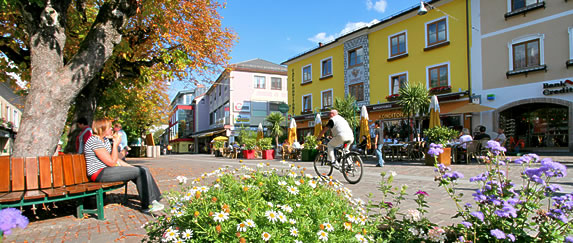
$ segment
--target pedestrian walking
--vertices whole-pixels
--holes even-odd
[[[382,151],[383,146],[384,142],[384,128],[380,126],[381,122],[382,121],[376,121],[375,124],[375,137],[374,142],[376,150],[376,154],[378,158],[378,163],[375,167],[383,167],[384,165],[384,161]]]

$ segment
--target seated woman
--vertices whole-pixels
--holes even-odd
[[[465,142],[472,141],[473,139],[468,128],[463,128],[462,131],[461,135],[459,139],[459,142],[463,144],[462,145],[463,149],[466,149],[466,145]]]
[[[92,127],[93,134],[86,143],[84,152],[86,160],[88,177],[91,181],[100,182],[132,181],[136,184],[141,202],[141,207],[146,212],[152,212],[162,210],[164,206],[157,201],[161,199],[161,193],[153,177],[148,168],[139,166],[133,166],[119,159],[118,158],[118,146],[121,141],[121,136],[113,131],[110,120],[104,119],[94,120]],[[113,145],[110,144],[109,138],[113,139]]]

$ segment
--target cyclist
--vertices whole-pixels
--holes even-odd
[[[334,148],[339,146],[346,142],[350,144],[353,142],[354,138],[353,132],[348,123],[343,117],[339,115],[337,110],[331,110],[329,114],[330,119],[324,128],[319,135],[318,138],[322,137],[327,130],[332,130],[332,138],[327,145],[328,151],[328,160],[336,167],[340,167],[338,161],[336,161],[334,153]]]

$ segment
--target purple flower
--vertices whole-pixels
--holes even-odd
[[[562,187],[560,185],[552,184],[551,184],[546,187],[546,192],[550,192],[554,193],[555,192],[562,191]]]
[[[433,157],[437,157],[438,156],[444,152],[443,147],[441,144],[437,145],[433,143],[429,145],[431,146],[430,147],[427,153],[431,156]]]
[[[0,210],[0,220],[1,218],[0,226],[0,230],[5,234],[3,235],[7,235],[11,234],[11,230],[16,227],[23,228],[27,227],[27,226],[29,222],[28,218],[22,215],[20,210],[18,210],[14,208],[5,208],[7,209]]]
[[[496,210],[495,213],[497,215],[500,217],[507,218],[516,218],[517,216],[517,212],[515,208],[511,205],[509,204],[505,204],[500,210]]]
[[[491,140],[487,142],[486,148],[488,148],[493,154],[498,155],[503,152],[506,152],[506,149],[499,144],[499,142],[492,140]]]
[[[543,171],[547,177],[563,177],[567,175],[565,166],[557,162],[552,161],[550,158],[546,158],[541,161],[542,166],[539,169]]]
[[[490,234],[498,239],[505,239],[506,237],[505,233],[502,231],[498,229],[494,229],[490,231]]]
[[[568,236],[565,238],[565,242],[569,243],[573,243],[573,236]]]
[[[388,208],[392,208],[393,206],[394,205],[390,202],[384,202]]]
[[[464,175],[462,173],[455,171],[452,173],[446,173],[441,177],[445,179],[448,178],[452,180],[456,180],[462,178],[464,178]]]
[[[506,235],[508,239],[512,242],[514,242],[516,238],[515,237],[513,234],[508,234]]]
[[[429,194],[427,192],[420,190],[414,194],[416,195],[420,195],[429,196]]]
[[[473,207],[472,204],[468,203],[467,202],[464,206],[467,208],[472,208]]]
[[[538,161],[539,159],[538,155],[531,153],[522,156],[516,160],[515,159],[514,163],[519,164],[528,163],[533,162],[534,163]]]
[[[463,221],[461,223],[464,227],[469,228],[471,228],[473,225],[471,222]]]
[[[486,181],[489,174],[490,173],[486,172],[482,174],[477,176],[473,177],[470,178],[470,182],[481,181]]]
[[[478,211],[475,212],[469,213],[473,216],[477,218],[482,222],[484,221],[484,214],[482,212]]]

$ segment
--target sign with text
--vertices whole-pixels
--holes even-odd
[[[569,80],[564,80],[566,81],[562,81],[555,83],[543,83],[543,94],[547,96],[549,95],[562,94],[569,93],[573,93],[573,87],[570,85],[573,85],[573,81]]]
[[[234,105],[234,111],[239,112],[250,112],[251,110],[251,106],[250,101],[244,101],[242,102],[235,102]]]
[[[234,121],[235,124],[249,124],[250,122],[250,114],[235,114]]]

